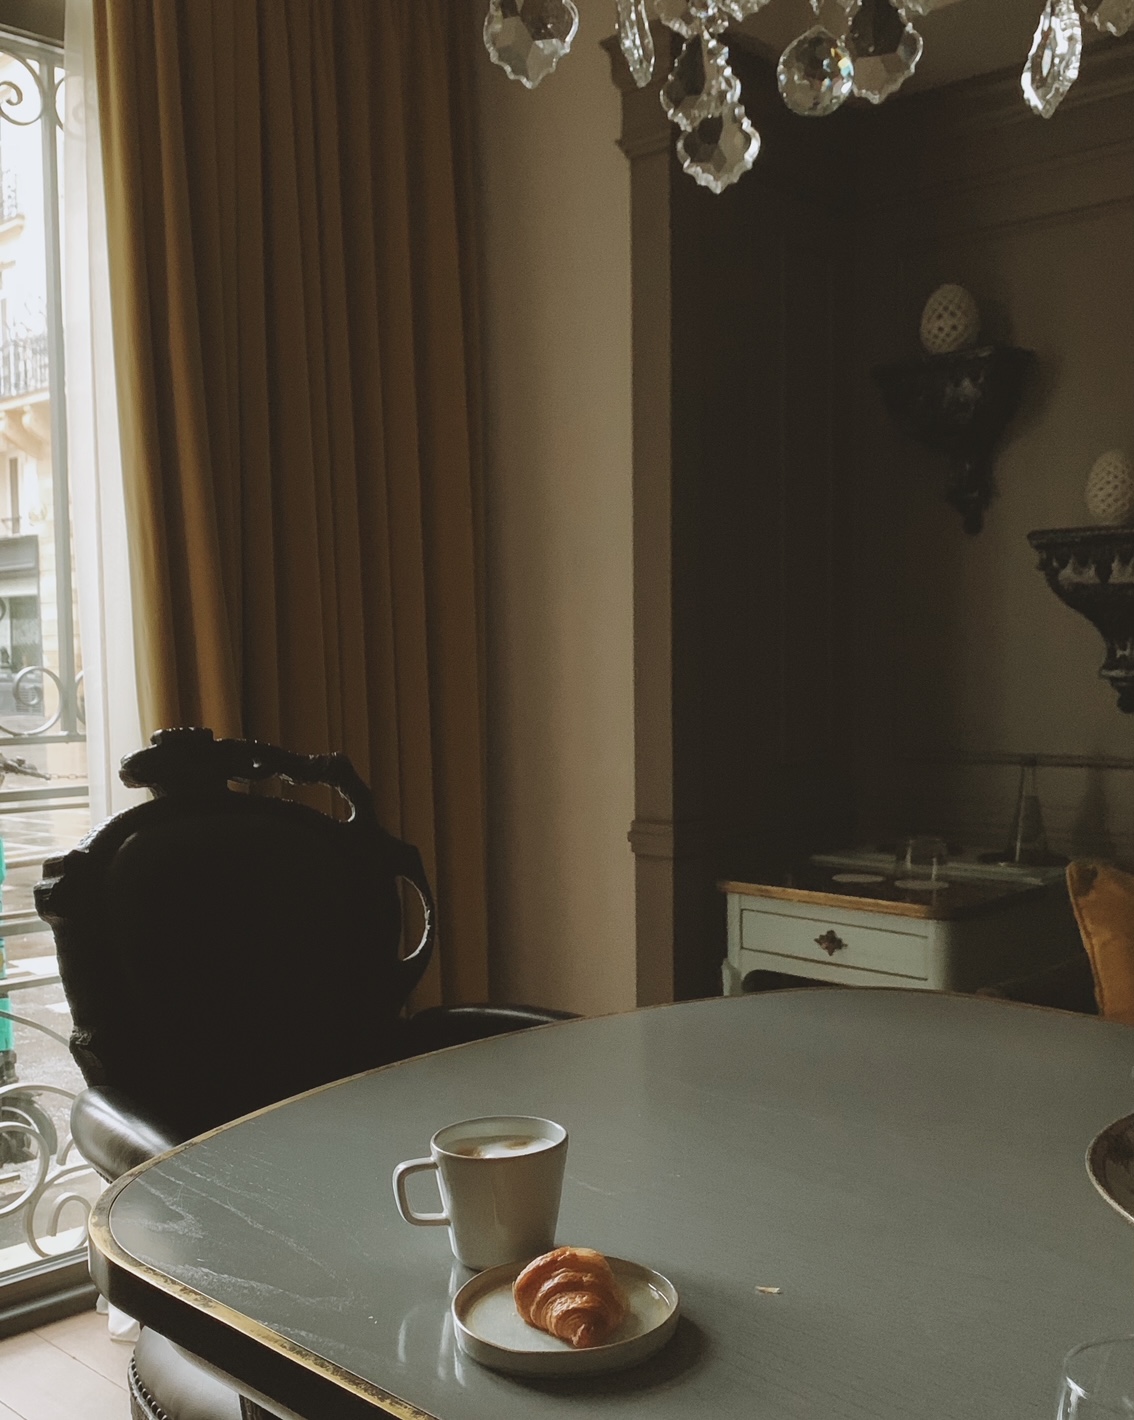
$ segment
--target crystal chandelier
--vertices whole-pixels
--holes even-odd
[[[754,165],[761,139],[746,114],[723,36],[729,24],[761,11],[771,0],[615,0],[620,44],[635,82],[643,88],[654,76],[655,48],[650,28],[651,17],[679,35],[684,42],[659,93],[664,111],[678,129],[677,152],[685,172],[718,194]],[[852,95],[878,105],[897,90],[915,71],[924,47],[914,21],[957,0],[810,0],[817,23],[786,48],[777,67],[778,90],[789,110],[807,117],[823,117],[835,111]],[[1046,0],[1021,80],[1023,97],[1036,114],[1050,118],[1078,76],[1085,19],[1107,34],[1121,37],[1134,25],[1134,0]],[[580,21],[574,0],[490,0],[483,36],[490,56],[512,78],[533,89],[569,51]]]

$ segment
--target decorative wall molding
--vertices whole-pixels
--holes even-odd
[[[651,822],[635,819],[626,835],[636,857],[672,860],[675,856],[675,833],[672,821]]]
[[[627,838],[636,857],[669,861],[698,858],[720,841],[720,833],[713,831],[713,826],[703,820],[687,820],[675,823],[667,820],[654,821],[635,819],[628,832]]]
[[[971,242],[1010,228],[1040,228],[1088,218],[1134,200],[1134,133],[1128,139],[1101,147],[1093,154],[1050,155],[1009,167],[989,166],[951,182],[944,179],[937,188],[909,189],[900,198],[892,195],[872,203],[864,200],[856,215],[861,227],[872,232],[888,230],[908,247],[921,247],[940,242]],[[971,217],[974,206],[984,210],[978,220]]]
[[[657,59],[654,79],[642,89],[638,88],[629,71],[617,36],[611,36],[601,42],[610,60],[613,82],[622,94],[622,124],[618,145],[630,160],[669,151],[674,142],[674,131],[660,104],[659,93],[667,71],[666,56],[672,53],[675,36],[666,28],[654,24],[653,30]]]
[[[984,244],[1007,232],[1035,232],[1080,224],[1103,219],[1111,213],[1128,208],[1134,203],[1134,190],[1126,194],[1055,207],[1048,211],[1027,215],[1010,213],[933,232],[923,220],[902,233],[904,250],[915,252],[946,245],[952,250]],[[1128,153],[1129,170],[1134,170],[1134,144]]]
[[[914,111],[947,110],[950,126],[956,133],[1029,123],[1035,125],[1056,124],[1070,113],[1134,93],[1134,33],[1120,39],[1104,38],[1086,46],[1077,81],[1051,120],[1040,119],[1028,108],[1021,93],[1020,78],[1024,57],[1018,66],[968,78],[952,84],[901,95],[890,101],[885,108],[906,110],[913,121],[919,121]]]
[[[1086,770],[1134,770],[1134,758],[1098,755],[1063,754],[998,751],[953,750],[947,751],[912,753],[906,756],[904,762],[911,765],[932,765],[966,767],[992,766],[1018,768],[1025,764],[1034,763],[1037,767]]]
[[[808,149],[824,148],[839,167],[852,160],[855,150],[897,134],[929,130],[938,132],[939,161],[927,165],[920,177],[927,194],[966,190],[972,182],[970,145],[991,129],[1023,129],[1025,147],[1034,133],[1036,144],[1044,145],[1043,131],[1067,132],[1070,160],[1090,160],[1094,154],[1070,132],[1089,111],[1107,103],[1121,110],[1134,92],[1134,35],[1087,44],[1078,80],[1051,120],[1040,119],[1027,108],[1020,90],[1020,66],[977,76],[944,86],[897,96],[879,109],[857,101],[818,125],[788,113],[777,98],[774,61],[764,47],[742,32],[730,31],[727,38],[733,65],[743,79],[745,108],[766,139],[758,164],[777,168],[776,150],[782,124],[796,129],[797,137]],[[615,35],[601,41],[610,59],[613,82],[623,95],[623,124],[619,145],[631,159],[672,147],[675,133],[658,103],[658,92],[681,41],[668,28],[653,25],[658,60],[654,78],[644,90],[636,88]],[[842,195],[860,213],[895,200],[884,188],[845,181]],[[977,182],[1025,176],[1030,164],[1015,162],[976,177]],[[1128,139],[1107,145],[1119,156],[1129,151],[1134,140],[1134,112],[1131,108]],[[962,149],[951,166],[948,153],[960,143]]]
[[[881,842],[898,834],[924,832],[942,834],[951,843],[984,850],[1008,842],[1019,788],[1020,756],[960,753],[955,756],[921,756],[897,760],[871,760],[868,773],[904,788],[908,811],[900,821],[869,825],[863,833],[863,842]],[[1129,799],[1125,770],[1134,769],[1134,762],[1106,756],[1038,755],[1039,797],[1048,841],[1053,850],[1070,856],[1115,858],[1134,862],[1134,828],[1127,810]]]
[[[1088,208],[1134,188],[1134,36],[1094,47],[1085,58],[1079,82],[1051,120],[1039,119],[1027,109],[1020,94],[1018,72],[1007,71],[896,99],[874,112],[855,112],[852,147],[859,179],[853,196],[855,215],[863,221],[893,221],[896,214],[906,213],[906,225],[924,235],[927,226],[949,231],[966,225],[964,211],[976,199],[995,209],[984,222],[986,228],[1050,214],[1069,207]]]

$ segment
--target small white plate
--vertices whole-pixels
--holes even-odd
[[[525,1376],[588,1375],[628,1368],[651,1356],[665,1344],[678,1324],[679,1297],[673,1284],[659,1273],[631,1261],[608,1256],[612,1270],[625,1291],[629,1306],[627,1318],[609,1342],[601,1346],[578,1349],[527,1324],[519,1315],[512,1297],[512,1285],[525,1263],[506,1264],[481,1272],[461,1287],[453,1299],[451,1308],[459,1347],[469,1358],[499,1371]]]

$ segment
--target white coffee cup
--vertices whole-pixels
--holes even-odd
[[[566,1129],[551,1120],[522,1116],[490,1116],[453,1123],[439,1130],[430,1141],[430,1157],[402,1162],[393,1171],[393,1186],[398,1209],[405,1221],[420,1226],[448,1226],[453,1255],[474,1271],[509,1262],[528,1260],[553,1248],[568,1141]],[[418,1214],[410,1207],[405,1186],[410,1175],[435,1169],[443,1212]]]

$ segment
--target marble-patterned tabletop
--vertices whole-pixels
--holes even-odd
[[[1134,1109],[1134,1028],[993,1000],[902,991],[813,989],[691,1003],[551,1026],[408,1061],[300,1097],[220,1130],[157,1160],[107,1191],[91,1223],[92,1271],[109,1298],[214,1364],[283,1413],[319,1420],[387,1414],[455,1420],[622,1418],[735,1420],[1045,1420],[1053,1415],[1061,1356],[1077,1342],[1134,1331],[1134,1233],[1094,1192],[1083,1166],[1088,1143],[1106,1123]],[[669,1276],[682,1296],[682,1320],[669,1346],[637,1370],[588,1380],[520,1380],[482,1369],[456,1351],[449,1314],[450,1295],[468,1276],[449,1254],[446,1230],[408,1227],[397,1214],[389,1178],[396,1162],[425,1154],[429,1137],[443,1123],[495,1112],[556,1118],[571,1135],[558,1238],[645,1263]]]

